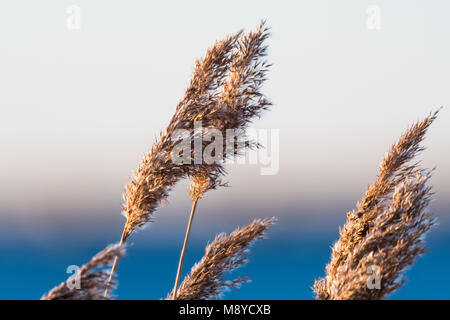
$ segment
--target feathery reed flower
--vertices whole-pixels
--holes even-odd
[[[192,182],[190,185],[188,193],[193,201],[203,198],[207,191],[215,189],[220,186],[226,186],[227,184],[221,182],[219,179],[213,178],[205,174],[200,173],[192,177]]]
[[[126,245],[114,244],[108,246],[103,250],[97,254],[86,264],[81,267],[75,276],[70,277],[67,280],[51,290],[40,299],[43,300],[94,300],[111,299],[111,296],[104,297],[104,293],[109,275],[109,270],[102,267],[111,266],[116,256],[120,256],[121,257],[125,255]],[[73,283],[78,278],[79,280],[80,288],[73,288]],[[111,288],[115,287],[117,283],[114,282],[110,284]]]
[[[438,110],[425,119],[410,126],[397,142],[391,148],[381,163],[379,173],[375,181],[363,196],[355,211],[347,213],[347,221],[340,231],[341,238],[333,246],[331,261],[327,266],[325,278],[316,280],[314,290],[318,299],[380,299],[402,285],[398,280],[405,268],[413,263],[415,258],[423,252],[422,237],[432,226],[434,220],[424,211],[430,200],[431,190],[426,184],[430,177],[431,173],[418,167],[417,163],[408,163],[423,149],[420,145],[428,128],[437,117]],[[382,286],[380,290],[368,290],[367,283],[371,266],[379,267]]]
[[[178,289],[176,299],[181,300],[204,300],[213,298],[220,295],[226,287],[236,287],[240,284],[247,281],[247,279],[239,278],[232,281],[226,281],[225,274],[248,262],[248,248],[253,241],[258,238],[262,238],[267,229],[275,222],[275,218],[267,219],[255,220],[248,225],[242,228],[238,228],[229,235],[223,233],[216,236],[213,242],[207,245],[204,257],[197,263],[193,267],[190,273],[185,278]],[[173,291],[167,295],[167,300],[172,299],[173,295]]]
[[[144,156],[132,180],[127,184],[124,196],[123,210],[127,220],[125,225],[123,239],[127,238],[135,228],[143,225],[151,220],[151,216],[162,200],[166,199],[171,188],[179,179],[194,175],[200,171],[214,177],[223,173],[223,163],[205,164],[207,163],[195,164],[194,154],[191,158],[191,163],[173,163],[172,158],[172,153],[177,142],[170,138],[177,129],[187,129],[194,138],[194,125],[197,121],[201,121],[206,130],[212,128],[224,132],[228,129],[245,129],[250,122],[271,104],[260,91],[262,84],[266,80],[265,75],[270,65],[260,59],[266,55],[267,47],[263,45],[269,35],[268,30],[262,22],[258,29],[244,36],[240,32],[217,43],[207,51],[205,58],[201,61],[197,61],[195,70],[184,98],[179,104],[173,117],[165,132],[153,146],[151,151]],[[233,156],[235,152],[241,152],[244,150],[236,150],[231,154],[225,150],[224,157]],[[202,147],[207,146],[205,141]]]
[[[210,164],[203,162],[197,164],[194,152],[189,155],[191,161],[180,163],[172,161],[177,142],[172,139],[177,130],[187,130],[193,139],[199,134],[195,129],[196,122],[200,121],[205,128],[199,133],[208,135],[208,127],[224,133],[229,129],[240,130],[241,136],[245,136],[245,130],[249,123],[272,104],[260,91],[270,64],[261,60],[267,53],[267,47],[263,44],[269,36],[269,30],[262,21],[257,30],[243,36],[241,31],[215,44],[207,52],[203,60],[198,60],[188,88],[165,132],[153,146],[151,151],[144,156],[134,176],[125,188],[123,210],[126,220],[120,243],[124,243],[135,228],[142,226],[151,220],[152,214],[158,207],[159,203],[167,198],[171,189],[177,181],[188,176],[207,175],[212,179],[218,179],[224,172],[223,161]],[[234,156],[243,152],[242,148],[259,146],[252,142],[247,142],[242,146],[236,142],[234,150],[223,149],[223,159]],[[113,279],[119,260],[117,257],[113,265],[110,279]],[[202,150],[207,146],[203,139]],[[107,289],[105,295],[109,294]]]
[[[152,214],[163,200],[167,198],[172,186],[179,180],[194,172],[197,168],[194,164],[176,163],[172,162],[172,153],[177,142],[172,140],[172,136],[177,129],[183,129],[190,130],[193,136],[194,122],[201,118],[204,124],[207,123],[208,118],[206,114],[211,113],[214,93],[221,84],[232,58],[232,51],[241,32],[214,44],[207,52],[204,59],[196,62],[196,67],[184,97],[177,107],[176,111],[164,133],[160,135],[160,140],[156,141],[149,153],[145,154],[134,176],[125,188],[123,211],[127,220],[125,225],[123,238],[126,239],[136,227],[140,227],[151,220]]]

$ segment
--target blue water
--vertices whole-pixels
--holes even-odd
[[[314,299],[311,287],[315,278],[322,275],[324,267],[329,260],[330,246],[338,235],[331,232],[314,235],[303,232],[286,231],[281,222],[281,227],[273,230],[268,239],[258,241],[251,249],[250,262],[242,268],[232,273],[229,277],[248,276],[253,282],[245,284],[238,290],[230,290],[223,295],[223,299]],[[84,242],[78,242],[73,239],[66,239],[44,246],[11,237],[8,243],[3,242],[0,248],[0,299],[39,299],[42,294],[67,277],[65,271],[68,265],[84,263],[93,255],[104,247],[104,240],[91,240]],[[153,234],[145,230],[134,237],[135,245],[129,249],[128,256],[121,261],[118,272],[119,288],[116,292],[119,299],[163,299],[172,288],[181,244],[182,234],[173,241],[164,241],[158,242],[149,235]],[[427,239],[428,250],[406,274],[409,279],[404,287],[392,295],[391,299],[450,299],[450,293],[450,234],[443,232],[432,232]],[[202,257],[206,240],[202,235],[194,236],[185,261],[185,274],[194,263]]]

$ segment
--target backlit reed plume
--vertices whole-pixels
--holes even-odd
[[[381,163],[379,173],[375,181],[368,189],[354,211],[347,213],[347,221],[340,231],[340,238],[333,247],[331,261],[326,268],[326,276],[315,281],[314,290],[318,299],[380,299],[385,298],[387,294],[400,287],[402,283],[400,279],[402,272],[425,250],[422,243],[423,236],[433,224],[433,220],[425,210],[430,200],[431,188],[426,185],[432,173],[418,167],[418,163],[411,163],[414,157],[425,148],[420,145],[428,128],[437,117],[438,110],[425,119],[410,126],[397,142],[391,148]],[[369,289],[368,281],[373,281],[376,271],[381,281],[381,288]]]
[[[207,245],[204,257],[197,263],[193,267],[190,272],[185,278],[178,289],[176,299],[181,300],[207,300],[221,295],[224,289],[231,287],[236,287],[249,280],[241,277],[231,281],[226,280],[226,273],[231,271],[248,262],[248,249],[253,240],[258,238],[262,238],[268,227],[274,223],[274,218],[262,220],[255,220],[248,225],[242,228],[238,228],[228,235],[224,233],[217,235],[213,242]],[[173,291],[167,295],[167,299],[173,299]]]
[[[90,261],[79,269],[76,275],[71,277],[65,282],[63,282],[41,298],[41,300],[99,300],[104,299],[111,300],[111,296],[104,297],[104,292],[106,288],[107,281],[110,274],[109,269],[105,269],[104,267],[112,265],[116,255],[121,257],[125,255],[125,245],[113,244],[115,245],[110,245],[93,257]],[[110,286],[115,289],[116,285],[115,280]],[[77,289],[75,285],[78,279],[80,285]]]
[[[244,148],[258,146],[252,142],[247,142],[243,145],[236,143],[238,147],[231,151],[224,146],[221,160],[210,164],[197,160],[194,147],[187,161],[180,163],[173,162],[173,154],[178,142],[172,138],[179,129],[187,130],[192,138],[198,137],[199,133],[195,131],[195,124],[201,121],[203,129],[199,135],[209,135],[210,129],[219,130],[224,137],[227,129],[240,130],[241,140],[245,135],[245,129],[249,123],[272,104],[261,92],[262,85],[266,79],[266,74],[270,65],[262,59],[267,55],[267,46],[263,44],[269,35],[269,30],[262,21],[257,30],[244,34],[240,32],[214,44],[207,52],[203,59],[197,61],[195,69],[184,97],[178,105],[174,115],[165,131],[154,144],[150,152],[144,155],[134,176],[125,188],[123,210],[126,220],[120,243],[124,243],[133,230],[149,222],[161,202],[167,198],[170,191],[176,182],[183,178],[199,174],[206,175],[215,180],[224,173],[223,160],[242,153]],[[113,279],[119,259],[115,259],[110,278]],[[207,139],[202,139],[202,152],[208,144]],[[105,295],[109,294],[107,289]]]
[[[233,129],[238,130],[236,139],[232,144],[233,148],[231,151],[225,144],[220,152],[223,158],[237,156],[243,153],[245,148],[259,147],[255,143],[247,139],[245,129],[250,122],[271,104],[260,92],[261,85],[265,80],[265,75],[270,65],[264,61],[260,61],[266,54],[267,47],[262,45],[268,36],[268,29],[264,27],[263,21],[256,32],[251,32],[247,35],[242,37],[237,43],[237,49],[234,53],[234,58],[231,64],[228,77],[219,96],[214,97],[214,115],[219,116],[218,121],[211,122],[212,128],[219,131],[223,137],[227,135],[226,129]],[[223,171],[222,166],[205,166],[199,168],[192,176],[193,182],[191,186],[190,195],[192,199],[192,206],[175,281],[173,297],[176,300],[177,288],[183,264],[185,252],[198,200],[207,190],[214,189],[220,184],[219,178]],[[209,132],[206,130],[203,134],[208,137]]]

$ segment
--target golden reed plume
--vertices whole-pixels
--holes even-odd
[[[71,299],[113,299],[110,293],[116,284],[114,278],[120,257],[125,253],[125,243],[133,231],[149,222],[162,201],[166,200],[171,190],[178,181],[188,178],[192,181],[189,191],[192,201],[192,206],[173,290],[168,294],[167,299],[211,299],[221,295],[225,288],[238,286],[247,280],[243,278],[227,281],[225,274],[248,262],[248,247],[255,239],[263,237],[268,227],[274,223],[274,219],[255,220],[245,227],[237,229],[228,235],[220,234],[206,247],[204,256],[179,285],[180,277],[190,231],[198,201],[209,191],[224,185],[221,179],[225,173],[225,160],[241,154],[248,148],[259,147],[256,142],[248,140],[246,133],[247,126],[272,104],[261,92],[261,88],[266,79],[266,74],[270,65],[264,59],[267,53],[265,42],[269,35],[269,30],[263,21],[256,30],[246,33],[241,31],[218,42],[208,49],[203,59],[198,59],[188,87],[165,131],[157,139],[148,153],[144,155],[134,175],[126,186],[122,208],[126,219],[120,243],[106,248],[80,269],[75,277],[81,284],[79,289],[72,289],[74,278],[70,278],[43,296],[42,300]],[[340,238],[332,249],[331,262],[326,266],[324,278],[317,279],[314,284],[314,291],[318,299],[325,300],[346,299],[382,299],[403,285],[402,274],[424,250],[423,237],[435,222],[426,210],[433,192],[428,184],[432,172],[421,168],[412,160],[423,150],[421,144],[428,129],[438,115],[437,111],[407,129],[384,157],[377,176],[353,211],[347,213],[347,221],[340,231]],[[181,129],[190,141],[201,136],[201,155],[208,146],[214,131],[226,136],[229,129],[239,131],[241,141],[233,141],[232,151],[225,145],[220,150],[221,160],[210,163],[197,158],[195,143],[182,162],[173,162],[174,156],[178,156],[176,133]],[[379,286],[371,287],[373,279],[379,279]],[[103,268],[112,264],[110,273]],[[196,129],[201,122],[201,130]]]
[[[112,265],[115,257],[119,256],[121,257],[125,255],[126,247],[125,245],[113,244],[115,245],[110,245],[96,255],[86,264],[79,269],[75,277],[71,277],[67,280],[54,288],[41,298],[41,300],[102,300],[104,299],[109,300],[113,298],[111,296],[104,297],[104,293],[110,273],[109,269],[105,269],[104,267]],[[75,287],[74,283],[78,277],[79,281],[79,287]],[[112,288],[116,287],[116,281],[109,285]]]
[[[433,220],[425,210],[430,201],[431,189],[427,184],[432,172],[419,168],[418,163],[410,163],[417,154],[424,149],[420,145],[429,127],[436,118],[439,111],[436,111],[425,119],[410,126],[397,142],[391,148],[381,163],[378,176],[357,205],[357,209],[347,214],[347,221],[340,231],[340,238],[333,247],[331,260],[326,269],[326,276],[315,281],[314,290],[318,299],[381,299],[394,290],[400,287],[402,283],[399,279],[405,268],[413,263],[416,257],[425,250],[422,244],[423,236],[433,224]],[[370,289],[367,284],[375,270],[381,281],[381,287],[376,289]]]
[[[173,141],[172,136],[177,129],[187,130],[194,136],[194,123],[202,120],[202,126],[206,128],[213,128],[224,133],[228,129],[245,129],[250,122],[271,104],[260,92],[269,65],[260,59],[265,56],[267,47],[262,45],[268,36],[268,30],[262,22],[257,30],[244,36],[240,32],[217,43],[207,51],[204,59],[196,62],[196,66],[188,88],[165,132],[153,146],[151,151],[144,156],[134,176],[126,186],[123,209],[126,219],[123,239],[127,238],[135,228],[143,225],[148,222],[161,201],[166,199],[171,188],[181,178],[194,175],[199,171],[210,174],[223,172],[222,163],[206,164],[207,163],[196,164],[192,154],[190,163],[173,163],[172,158],[172,153],[178,141]],[[233,155],[225,153],[224,157]]]
[[[204,257],[197,263],[193,267],[190,272],[185,278],[178,289],[176,299],[181,300],[204,300],[211,299],[220,295],[226,287],[235,287],[248,280],[244,278],[240,278],[230,281],[226,281],[225,274],[239,267],[247,262],[248,258],[248,248],[253,241],[258,238],[262,238],[267,229],[275,222],[275,218],[267,219],[255,220],[248,225],[242,228],[238,228],[229,235],[223,233],[216,236],[213,242],[207,245]],[[174,290],[165,298],[168,300],[172,299],[174,295]]]
[[[173,154],[177,144],[173,137],[177,130],[187,130],[192,138],[198,135],[195,129],[195,124],[200,121],[207,135],[209,129],[219,130],[224,136],[228,129],[240,130],[243,136],[249,123],[272,104],[261,92],[261,88],[266,78],[266,74],[270,65],[262,59],[267,55],[267,46],[263,44],[269,36],[269,30],[263,21],[256,30],[245,34],[241,31],[214,44],[206,53],[203,59],[197,61],[195,69],[184,97],[178,105],[174,115],[165,131],[154,144],[150,152],[144,155],[134,176],[125,188],[123,210],[126,219],[120,243],[124,243],[131,233],[151,220],[153,214],[161,202],[166,199],[173,186],[181,179],[198,175],[207,175],[210,179],[215,180],[224,173],[223,162],[208,164],[204,162],[196,163],[194,151],[190,155],[190,161],[179,163],[173,162]],[[222,156],[224,160],[242,153],[242,149],[258,146],[251,142],[247,142],[241,147],[231,151],[224,147]],[[113,264],[110,280],[114,278],[119,259],[118,257]],[[208,138],[202,141],[202,150],[206,148]],[[104,296],[108,295],[107,289]]]

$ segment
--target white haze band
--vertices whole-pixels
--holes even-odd
[[[172,161],[176,164],[206,164],[210,165],[215,163],[236,164],[245,164],[260,165],[260,175],[276,175],[279,170],[279,129],[247,129],[245,130],[227,129],[224,137],[222,131],[211,127],[204,128],[201,121],[197,121],[194,126],[194,130],[177,129],[171,136],[172,141],[177,142],[172,152]],[[246,150],[244,154],[237,154],[237,150]],[[224,153],[228,154],[225,158]],[[262,146],[258,148],[251,147]],[[231,157],[229,155],[235,155]]]

